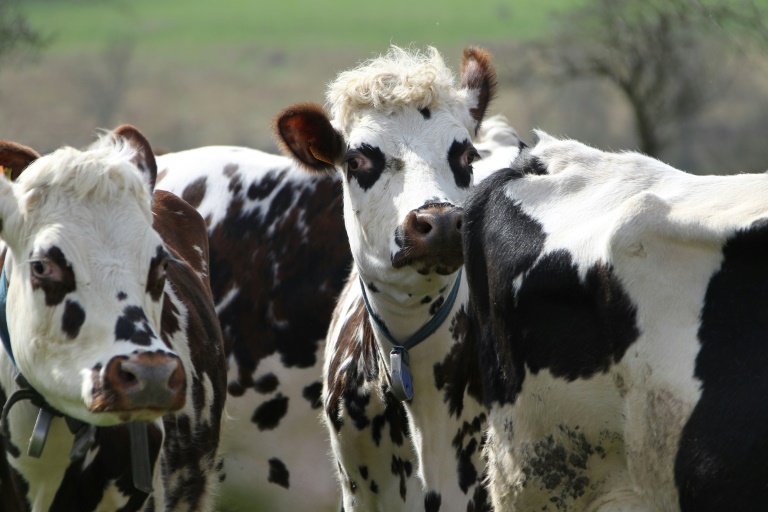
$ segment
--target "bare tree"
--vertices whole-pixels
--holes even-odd
[[[37,50],[41,48],[49,41],[31,26],[24,15],[19,9],[19,4],[18,0],[0,0],[0,65],[5,64],[7,60],[22,53]]]
[[[679,128],[696,115],[722,90],[725,60],[732,50],[768,44],[768,29],[765,12],[749,0],[591,0],[582,7],[569,12],[560,24],[558,35],[545,43],[533,43],[526,48],[522,66],[515,72],[541,74],[558,82],[582,78],[598,78],[606,80],[617,88],[628,103],[632,113],[640,150],[657,158],[666,145],[679,136]]]

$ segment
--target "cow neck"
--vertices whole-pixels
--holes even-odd
[[[410,356],[408,351],[415,347],[434,334],[443,323],[451,312],[460,288],[462,269],[459,269],[452,288],[441,307],[432,318],[414,333],[402,342],[398,342],[379,322],[370,304],[362,277],[359,277],[363,300],[371,322],[379,333],[385,337],[392,345],[390,353],[390,379],[393,393],[400,400],[404,402],[413,398],[413,385],[410,370]]]
[[[97,427],[62,413],[47,403],[43,395],[33,388],[25,378],[17,366],[12,349],[7,322],[7,307],[8,279],[4,261],[0,275],[0,339],[16,373],[15,380],[19,388],[8,397],[0,415],[0,434],[10,442],[10,431],[8,423],[8,415],[13,405],[22,400],[30,400],[39,410],[28,446],[27,455],[38,459],[42,454],[54,416],[63,417],[70,431],[74,436],[73,446],[70,451],[70,461],[83,459],[95,442]],[[151,468],[149,453],[147,426],[145,422],[130,422],[128,426],[130,439],[132,474],[135,488],[146,493],[153,493]]]

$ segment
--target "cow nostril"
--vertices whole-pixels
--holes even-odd
[[[462,221],[463,220],[459,219],[456,224],[456,228],[457,230],[461,230],[462,226]]]
[[[138,380],[137,376],[132,372],[121,365],[117,373],[117,377],[121,383],[129,386],[135,384]]]
[[[423,235],[429,233],[433,228],[431,224],[418,218],[414,224],[414,228],[416,232]]]

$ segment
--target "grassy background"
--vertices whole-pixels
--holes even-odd
[[[387,49],[390,44],[438,47],[452,67],[457,70],[462,47],[475,43],[491,49],[500,79],[500,91],[490,111],[504,113],[525,139],[530,140],[530,130],[538,126],[556,135],[573,137],[605,149],[632,149],[636,147],[629,110],[613,89],[593,80],[562,84],[519,83],[511,72],[521,41],[548,37],[555,32],[554,17],[567,17],[569,10],[584,0],[497,0],[474,2],[451,0],[390,0],[378,3],[343,0],[90,0],[23,0],[22,6],[31,24],[52,40],[35,61],[0,68],[0,137],[21,142],[45,152],[65,144],[80,146],[92,141],[96,130],[130,122],[143,131],[155,147],[165,152],[212,144],[242,145],[275,151],[270,129],[271,118],[284,107],[300,101],[323,102],[326,84],[340,71]],[[768,165],[768,149],[759,135],[768,129],[768,69],[765,58],[723,70],[733,83],[686,133],[683,142],[668,155],[671,164],[697,172],[764,170]]]

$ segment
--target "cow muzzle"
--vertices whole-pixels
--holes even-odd
[[[94,370],[92,399],[90,412],[132,413],[141,411],[157,413],[159,415],[179,410],[184,406],[186,398],[186,376],[181,361],[177,356],[160,351],[153,352],[140,352],[129,356],[116,356],[111,359],[103,371]]]
[[[461,227],[463,210],[447,203],[427,205],[412,211],[407,215],[405,221],[398,229],[396,235],[402,242],[401,249],[392,256],[392,264],[394,268],[401,268],[410,265],[420,273],[425,275],[433,272],[443,275],[453,274],[463,263]]]

